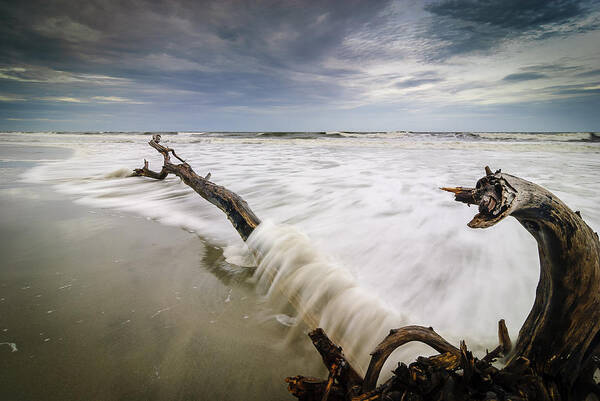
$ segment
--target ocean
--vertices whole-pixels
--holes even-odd
[[[162,157],[147,144],[152,133],[134,132],[0,132],[0,191],[4,265],[0,272],[0,351],[3,371],[9,372],[1,391],[11,399],[31,399],[42,393],[49,399],[121,399],[204,399],[207,394],[220,399],[281,399],[285,396],[284,376],[325,374],[306,334],[310,328],[321,327],[340,345],[356,369],[366,371],[371,351],[390,329],[413,324],[430,326],[455,345],[463,338],[479,357],[497,345],[497,321],[505,318],[513,342],[532,305],[539,273],[537,247],[533,238],[512,218],[484,231],[465,226],[476,212],[438,189],[443,186],[474,186],[487,166],[540,184],[558,196],[596,231],[600,228],[600,142],[590,133],[238,132],[161,132],[163,144],[172,148],[201,176],[211,173],[210,180],[239,194],[263,222],[245,244],[222,213],[173,176],[161,181],[128,175],[147,159],[152,170],[160,171]],[[412,343],[395,352],[383,371],[385,377],[396,364],[433,351]],[[39,373],[54,385],[28,384]]]

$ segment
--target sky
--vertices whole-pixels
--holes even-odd
[[[340,0],[336,1],[198,0],[50,0],[0,1],[0,130],[25,131],[51,130],[74,131],[393,131],[600,131],[600,0]]]

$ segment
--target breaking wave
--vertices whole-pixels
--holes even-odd
[[[312,329],[321,327],[334,342],[342,346],[348,359],[357,370],[364,374],[370,360],[370,354],[392,328],[398,328],[410,324],[409,318],[399,314],[386,305],[377,294],[364,289],[350,272],[317,250],[308,237],[293,227],[284,225],[276,225],[268,221],[260,224],[251,235],[247,242],[248,246],[258,257],[258,266],[253,277],[258,291],[283,310],[288,302],[292,304],[298,315],[293,320],[301,319]],[[385,368],[383,372],[391,371],[391,367],[400,360],[409,361],[420,355],[434,354],[431,349],[421,344],[413,343],[404,346],[395,352],[393,357],[386,364],[390,369]],[[479,344],[471,343],[472,347],[479,348]]]

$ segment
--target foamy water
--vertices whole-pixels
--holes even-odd
[[[257,293],[270,301],[264,307],[286,326],[301,318],[313,327],[322,326],[333,339],[341,344],[359,369],[367,368],[369,353],[391,328],[412,324],[431,326],[453,343],[465,338],[470,347],[481,352],[496,345],[496,321],[505,318],[513,341],[532,304],[539,272],[535,240],[512,218],[488,230],[472,230],[465,226],[476,210],[454,202],[449,194],[439,191],[439,186],[456,185],[471,186],[482,176],[485,165],[534,181],[555,193],[574,210],[580,210],[587,223],[597,231],[600,226],[600,212],[595,204],[600,197],[600,144],[587,141],[589,134],[463,133],[443,134],[383,133],[279,133],[189,133],[163,136],[163,141],[178,152],[201,176],[211,171],[211,180],[240,194],[264,221],[247,242],[259,259],[253,279]],[[71,195],[76,202],[99,208],[116,208],[194,231],[225,249],[227,260],[233,265],[252,266],[254,259],[221,212],[172,176],[163,181],[127,177],[128,173],[148,159],[152,168],[160,171],[161,157],[147,145],[148,134],[84,134],[0,134],[0,143],[72,147],[74,157],[63,161],[49,161],[26,172],[23,180],[51,184],[59,191]],[[409,346],[395,355],[395,359],[409,359],[425,350]],[[289,312],[288,301],[297,312]]]

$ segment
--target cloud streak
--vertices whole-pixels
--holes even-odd
[[[517,82],[533,80],[545,78],[549,77],[548,76],[544,74],[535,72],[525,72],[521,73],[516,73],[510,74],[504,77],[503,80],[506,81],[513,82]]]

